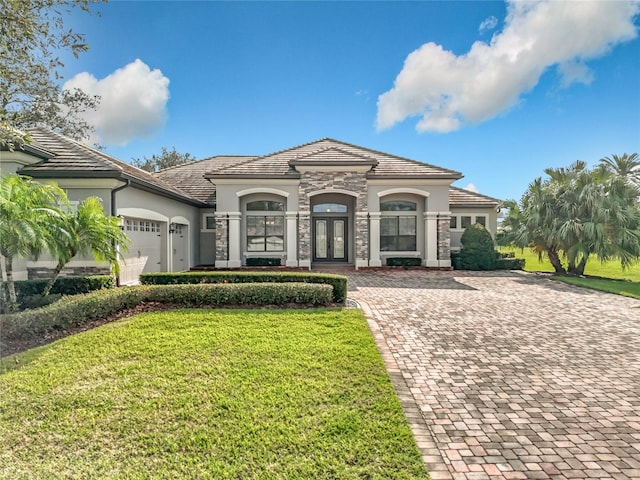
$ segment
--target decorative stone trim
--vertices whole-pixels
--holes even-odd
[[[215,249],[216,253],[215,260],[216,266],[225,267],[227,266],[228,254],[228,222],[226,213],[220,213],[216,212],[215,217],[216,221],[215,242],[216,240]]]
[[[110,268],[107,266],[76,266],[74,267],[69,267],[63,268],[58,277],[70,277],[96,275],[111,275]],[[39,267],[28,267],[27,270],[29,280],[44,279],[48,279],[52,278],[55,268]]]

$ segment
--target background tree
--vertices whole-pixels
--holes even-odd
[[[49,224],[42,219],[50,220],[60,216],[61,212],[57,205],[67,203],[66,194],[56,186],[36,182],[28,178],[13,174],[0,177],[0,254],[3,258],[9,298],[6,311],[14,311],[17,306],[17,301],[13,276],[13,262],[16,257],[37,256],[49,246],[52,236]],[[0,268],[0,280],[3,273]]]
[[[637,200],[640,190],[634,182],[629,181],[629,177],[606,162],[591,170],[582,162],[578,161],[566,168],[545,169],[548,179],[537,178],[529,187],[518,204],[511,204],[499,238],[500,244],[532,248],[541,255],[546,254],[553,265],[556,273],[569,273],[581,276],[590,257],[597,256],[601,261],[619,259],[623,268],[627,268],[640,258],[640,205]]]
[[[189,153],[185,153],[183,154],[176,151],[175,147],[172,147],[172,150],[168,150],[166,147],[162,147],[162,152],[158,155],[154,154],[149,158],[145,156],[143,160],[136,158],[132,158],[132,164],[137,167],[149,172],[153,172],[174,166],[194,161],[197,159]]]
[[[43,296],[47,296],[63,268],[75,255],[86,255],[91,254],[97,261],[107,261],[115,273],[119,273],[119,247],[126,249],[129,239],[120,227],[120,222],[118,218],[105,215],[101,201],[96,197],[87,197],[78,207],[77,211],[58,216],[52,223],[57,226],[53,230],[59,232],[50,244],[51,253],[59,260],[51,278],[43,291]]]
[[[88,137],[93,128],[77,115],[82,112],[96,107],[99,99],[76,89],[72,91],[63,91],[60,85],[61,79],[60,70],[64,65],[60,57],[65,52],[70,52],[76,57],[89,48],[83,35],[64,27],[64,19],[75,8],[89,13],[89,0],[0,0],[0,146],[13,147],[30,141],[27,135],[19,130],[29,126],[42,125],[65,135],[81,140]]]

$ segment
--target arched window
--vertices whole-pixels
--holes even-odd
[[[314,205],[312,209],[313,213],[347,213],[347,205],[343,204],[335,203],[323,203]]]
[[[380,251],[416,251],[417,241],[417,205],[415,202],[394,200],[392,201],[381,202],[380,207],[382,214],[380,224]]]
[[[246,211],[251,213],[246,214],[246,243],[247,251],[252,252],[275,252],[284,250],[285,219],[284,216],[284,202],[273,200],[259,200],[246,203]]]

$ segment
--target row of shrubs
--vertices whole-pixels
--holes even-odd
[[[318,283],[331,285],[333,303],[344,303],[347,295],[347,277],[342,275],[296,272],[275,272],[263,271],[257,272],[235,271],[211,271],[206,272],[164,273],[147,273],[140,276],[141,283],[145,285],[197,284],[242,283],[249,282],[260,283],[264,282],[275,283],[301,282],[314,284]]]
[[[145,302],[158,302],[187,308],[207,306],[279,305],[296,304],[315,306],[325,306],[331,304],[333,288],[329,285],[294,282],[286,283],[255,283],[179,285],[146,286],[126,287],[64,297],[55,303],[41,308],[3,316],[0,320],[0,330],[6,338],[29,338],[43,335],[54,330],[78,326],[93,320],[104,318]]]
[[[104,289],[110,289],[115,287],[115,277],[107,275],[96,275],[92,276],[60,277],[55,281],[48,297],[41,296],[49,280],[47,279],[25,280],[14,281],[16,293],[17,301],[21,308],[34,308],[45,305],[57,300],[64,295],[76,295]],[[4,298],[8,298],[7,283],[1,284],[5,289]],[[4,305],[0,305],[0,313],[4,313],[3,309]]]

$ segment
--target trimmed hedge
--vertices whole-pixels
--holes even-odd
[[[109,275],[96,275],[92,276],[59,277],[53,285],[50,294],[72,295],[87,293],[97,290],[114,288],[115,284],[114,277]],[[18,299],[37,295],[41,295],[49,279],[38,279],[36,280],[23,280],[15,282],[16,292]]]
[[[213,271],[208,272],[160,273],[147,273],[140,275],[140,280],[143,285],[199,284],[208,283],[260,283],[264,282],[279,283],[299,282],[308,283],[321,283],[331,285],[333,289],[332,299],[336,303],[344,303],[347,295],[347,277],[342,275],[296,272],[257,272],[235,271]]]
[[[418,266],[422,266],[422,259],[418,257],[390,257],[386,259],[386,266],[398,266],[403,267]]]
[[[495,265],[495,269],[500,270],[524,270],[525,264],[525,259],[519,258],[501,257],[503,258],[497,258]]]
[[[275,257],[251,257],[246,259],[246,266],[281,266],[281,258]]]
[[[6,338],[25,338],[42,335],[54,330],[78,326],[91,321],[107,317],[125,309],[132,308],[143,302],[158,302],[187,307],[234,305],[284,305],[292,303],[317,306],[325,306],[330,304],[332,296],[332,287],[325,284],[291,283],[266,283],[142,286],[121,288],[65,297],[56,303],[41,308],[4,316],[0,321],[0,329]]]

